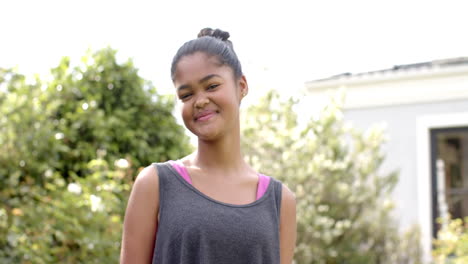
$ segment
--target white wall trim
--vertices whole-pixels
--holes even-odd
[[[370,74],[366,74],[323,81],[307,82],[305,85],[305,91],[312,97],[322,101],[326,98],[327,91],[341,88],[347,90],[346,99],[344,106],[345,109],[359,109],[386,106],[405,105],[410,104],[437,103],[458,100],[464,100],[468,99],[468,66],[458,66],[454,67],[445,67],[441,68],[435,67],[401,71]]]
[[[437,128],[445,128],[467,126],[468,124],[468,112],[460,112],[458,113],[452,113],[435,115],[423,116],[417,118],[417,128],[416,132],[417,146],[417,174],[418,196],[418,213],[419,223],[421,230],[421,244],[423,251],[423,263],[429,263],[431,258],[432,226],[431,222],[432,216],[431,180],[430,147],[430,130]]]
[[[374,72],[361,74],[357,74],[343,77],[309,81],[305,82],[305,86],[309,91],[316,90],[323,90],[344,85],[353,86],[367,85],[369,84],[378,86],[382,83],[391,82],[398,82],[412,80],[420,80],[444,78],[450,78],[454,76],[465,76],[468,72],[468,66],[464,66],[442,67],[428,67],[397,71],[387,70],[389,71]]]

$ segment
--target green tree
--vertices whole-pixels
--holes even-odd
[[[58,170],[65,178],[71,174],[86,175],[86,164],[97,157],[97,150],[106,152],[107,162],[124,157],[128,159],[133,167],[139,167],[157,161],[177,158],[190,151],[189,142],[183,128],[177,124],[172,114],[174,103],[173,97],[159,95],[153,85],[139,76],[137,70],[130,60],[121,64],[117,63],[114,50],[107,48],[84,56],[79,66],[71,67],[69,58],[64,57],[58,66],[52,70],[48,81],[40,80],[38,76],[28,82],[24,76],[11,70],[0,69],[0,113],[0,182],[29,176],[40,182],[47,169]]]
[[[298,218],[298,238],[295,259],[298,263],[410,263],[417,262],[419,257],[418,236],[414,233],[403,240],[398,234],[398,228],[390,215],[393,206],[389,197],[397,181],[397,174],[379,175],[378,170],[384,158],[381,148],[384,138],[382,130],[374,127],[363,133],[345,124],[337,100],[331,102],[318,116],[304,125],[298,124],[297,116],[293,110],[298,102],[292,99],[281,100],[278,94],[271,92],[263,100],[248,109],[243,129],[243,150],[248,160],[257,169],[264,173],[277,177],[288,185],[296,195]]]
[[[68,171],[72,171],[82,175],[82,170],[89,160],[96,158],[96,150],[106,151],[108,161],[127,156],[133,166],[138,167],[157,161],[178,158],[189,151],[189,144],[183,128],[177,124],[172,114],[174,103],[173,97],[158,95],[154,86],[148,81],[141,78],[130,60],[122,64],[117,63],[114,49],[107,48],[83,57],[81,66],[71,68],[68,58],[63,58],[58,67],[51,70],[53,79],[48,85],[47,93],[57,105],[52,115],[53,121],[56,125],[57,135],[66,147],[59,153],[61,160],[67,160],[59,169],[64,175],[68,175]]]
[[[36,77],[29,79],[14,70],[0,69],[0,263],[113,263],[118,259],[122,220],[131,183],[139,168],[159,161],[179,158],[190,151],[189,141],[182,127],[177,124],[172,112],[175,102],[172,97],[159,95],[153,85],[139,76],[131,61],[117,63],[114,50],[108,48],[84,55],[80,65],[72,67],[69,59],[64,57],[47,78]],[[82,186],[79,193],[73,192],[73,186]]]
[[[8,191],[7,186],[16,186],[20,180],[24,180],[26,176],[41,178],[39,175],[45,171],[47,167],[57,165],[58,160],[56,154],[61,146],[59,145],[53,136],[53,124],[49,121],[50,105],[47,103],[41,90],[41,83],[37,76],[33,79],[27,82],[25,76],[20,74],[13,70],[0,68],[0,179],[0,192]]]

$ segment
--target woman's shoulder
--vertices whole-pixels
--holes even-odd
[[[149,201],[154,201],[158,199],[159,195],[159,178],[158,171],[154,163],[143,168],[138,174],[133,184],[132,189],[132,198],[139,200],[145,204]]]
[[[150,258],[154,241],[154,237],[156,233],[159,208],[159,188],[158,173],[154,167],[150,165],[141,170],[138,174],[132,187],[125,214],[122,243],[121,263],[128,263],[127,261],[131,260],[139,263]]]
[[[155,212],[159,211],[159,179],[157,170],[153,164],[151,164],[141,170],[138,174],[132,186],[128,204],[127,213],[130,212],[131,215],[137,215],[140,217],[153,217]]]
[[[140,171],[137,176],[135,180],[135,185],[144,185],[152,183],[156,184],[158,181],[158,172],[155,165],[157,163],[154,163],[147,166]]]
[[[270,175],[260,174],[261,175],[270,179],[270,182],[271,180],[273,184],[276,184],[281,191],[282,195],[282,199],[283,201],[287,201],[288,203],[295,202],[295,195],[288,186],[287,183],[283,182],[282,180]]]
[[[294,193],[286,184],[282,183],[281,182],[282,190],[282,202],[283,202],[290,206],[291,205],[296,203],[296,197]]]

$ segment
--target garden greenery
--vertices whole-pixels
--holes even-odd
[[[115,50],[109,48],[86,54],[78,65],[73,66],[68,58],[63,59],[47,78],[38,76],[28,78],[10,69],[0,69],[0,235],[0,263],[118,263],[123,216],[132,183],[141,168],[155,162],[178,158],[189,153],[191,149],[183,128],[177,124],[172,114],[174,103],[173,97],[159,95],[153,85],[139,76],[131,61],[117,63]],[[417,228],[403,235],[391,215],[393,207],[390,195],[397,181],[397,173],[381,174],[379,168],[385,158],[380,148],[385,141],[384,132],[375,126],[363,133],[347,125],[343,120],[339,102],[333,101],[318,115],[305,124],[299,124],[294,109],[298,103],[291,99],[282,99],[275,93],[271,92],[244,112],[242,132],[243,136],[242,146],[248,162],[261,172],[279,178],[295,192],[297,201],[298,236],[295,263],[418,263],[420,255]]]

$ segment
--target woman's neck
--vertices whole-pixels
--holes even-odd
[[[247,165],[243,159],[240,146],[240,136],[238,132],[237,134],[223,137],[215,141],[205,141],[201,139],[198,140],[198,148],[192,159],[193,165],[203,169],[230,171],[234,172],[245,169]]]

